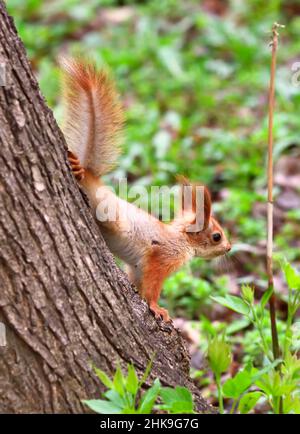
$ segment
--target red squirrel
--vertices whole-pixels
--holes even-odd
[[[97,217],[104,238],[110,250],[127,264],[129,279],[134,283],[156,317],[161,317],[166,321],[170,320],[168,311],[160,307],[158,303],[164,280],[194,256],[210,259],[226,253],[231,249],[231,245],[217,220],[212,215],[211,198],[208,188],[203,186],[204,194],[203,227],[196,232],[190,232],[189,228],[196,220],[195,193],[195,186],[185,179],[181,183],[192,188],[192,201],[189,209],[184,209],[171,223],[164,223],[150,214],[118,197],[102,182],[101,177],[112,169],[120,152],[120,135],[123,125],[123,113],[114,84],[105,71],[96,69],[91,63],[76,59],[63,59],[61,63],[63,74],[63,82],[65,114],[65,125],[63,130],[69,150],[68,157],[74,175],[87,195],[94,213]],[[118,218],[114,221],[101,221],[98,208],[100,196],[117,209]],[[127,206],[127,213],[122,214]],[[100,186],[102,193],[98,193]]]

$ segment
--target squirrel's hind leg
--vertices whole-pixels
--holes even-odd
[[[135,285],[141,294],[141,288],[142,290],[141,281],[141,273],[139,269],[138,268],[128,264],[125,264],[124,270],[128,276],[129,279],[131,283]]]

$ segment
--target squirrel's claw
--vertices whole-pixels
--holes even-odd
[[[70,163],[73,174],[78,181],[80,181],[84,179],[85,174],[85,170],[81,165],[79,159],[70,151],[68,151],[68,159]]]
[[[156,304],[152,304],[151,306],[150,304],[150,309],[154,314],[157,319],[161,318],[162,317],[165,322],[170,322],[171,320],[168,311],[165,309],[160,307]]]
[[[72,152],[68,150],[67,152],[68,154],[68,158],[70,162],[78,162],[79,164],[79,161],[76,155]]]
[[[75,177],[78,181],[80,181],[84,179],[84,176],[85,172],[83,168],[79,169],[81,170],[75,171],[73,169],[73,173]]]

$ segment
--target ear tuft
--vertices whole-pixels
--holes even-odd
[[[192,185],[192,184],[184,175],[178,174],[177,176],[176,174],[176,179],[179,184],[183,186],[185,186]]]
[[[211,196],[210,192],[206,186],[204,186],[204,229],[208,229],[207,228],[209,225],[210,220],[211,216],[211,211],[212,207]]]
[[[203,187],[203,207],[204,205],[203,214],[203,230],[207,229],[210,221],[212,204],[211,203],[211,196],[209,191],[207,187],[203,185],[199,184],[195,184],[189,181],[186,177],[182,175],[178,175],[176,178],[181,185],[181,213],[184,218],[189,224],[193,224],[196,222],[197,212],[197,187]],[[185,191],[185,187],[189,187],[191,188],[189,192]],[[185,194],[188,194],[188,201],[185,200]]]

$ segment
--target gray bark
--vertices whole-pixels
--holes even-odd
[[[123,366],[131,360],[141,374],[155,351],[156,353],[151,378],[159,377],[165,386],[186,385],[193,391],[198,410],[211,412],[211,409],[203,399],[189,377],[189,357],[180,333],[172,326],[156,320],[114,261],[89,210],[87,202],[75,182],[67,162],[65,141],[41,94],[28,62],[23,45],[18,37],[12,19],[7,15],[4,3],[0,1],[0,65],[6,69],[6,84],[0,88],[0,285],[0,320],[6,327],[8,345],[0,347],[0,412],[77,413],[86,411],[81,399],[99,397],[102,386],[92,371],[90,361],[110,374],[119,360]]]

